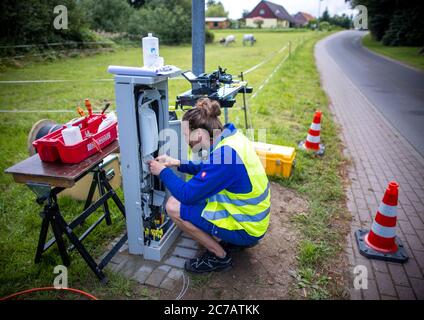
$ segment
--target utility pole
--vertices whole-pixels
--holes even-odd
[[[195,75],[199,75],[205,72],[205,0],[192,0],[192,70]]]

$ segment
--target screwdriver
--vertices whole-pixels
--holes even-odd
[[[82,117],[86,116],[85,115],[85,114],[84,110],[80,107],[78,105],[77,110],[78,114]]]
[[[89,115],[90,118],[92,115],[92,107],[90,102],[89,99],[85,99],[85,105],[88,111]]]

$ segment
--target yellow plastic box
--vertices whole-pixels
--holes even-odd
[[[269,144],[258,142],[254,142],[253,144],[256,151],[265,169],[267,175],[274,176],[290,177],[295,161],[296,152],[294,147],[290,147],[277,145]]]

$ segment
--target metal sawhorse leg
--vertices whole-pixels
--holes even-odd
[[[93,258],[88,252],[82,242],[104,219],[109,226],[111,222],[109,207],[107,201],[111,198],[122,213],[125,219],[125,208],[118,196],[109,183],[105,171],[100,165],[93,169],[93,179],[87,199],[84,207],[84,211],[69,224],[65,220],[61,214],[57,200],[57,195],[66,188],[59,187],[44,189],[44,193],[38,190],[37,195],[37,203],[44,204],[44,210],[41,212],[42,222],[36,254],[35,259],[35,263],[39,263],[41,259],[42,254],[56,242],[65,267],[70,265],[69,251],[76,249],[90,268],[103,283],[107,283],[107,279],[102,270],[127,240],[127,234],[124,235],[106,255],[98,265]],[[102,205],[105,213],[94,223],[78,238],[72,230],[81,225],[89,216],[97,210]],[[54,237],[46,243],[49,224],[52,228]],[[99,189],[100,198],[92,204],[92,201],[96,187]],[[72,245],[67,249],[62,236],[65,233]],[[33,189],[38,186],[28,185]]]

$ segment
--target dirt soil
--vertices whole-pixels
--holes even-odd
[[[293,279],[288,272],[296,270],[296,249],[298,237],[298,233],[290,220],[291,216],[308,211],[308,203],[295,192],[282,186],[275,182],[271,182],[271,218],[269,230],[266,235],[257,246],[233,254],[233,268],[224,272],[216,272],[205,275],[190,276],[190,286],[182,299],[289,299],[290,289]],[[177,286],[178,290],[174,292],[160,292],[159,299],[174,299],[178,296],[180,287]],[[183,284],[181,280],[181,289]]]

